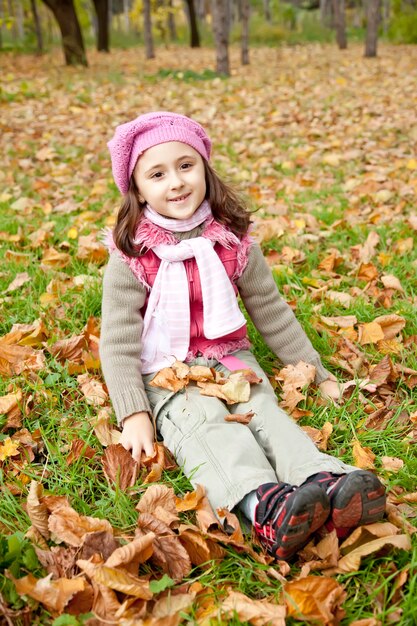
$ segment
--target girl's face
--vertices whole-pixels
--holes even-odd
[[[133,173],[134,179],[139,191],[139,198],[141,202],[147,202],[155,211],[164,216],[176,219],[187,219],[191,217],[203,201],[206,193],[205,173],[203,159],[199,153],[190,146],[181,142],[173,141],[154,146],[145,151],[138,160]]]

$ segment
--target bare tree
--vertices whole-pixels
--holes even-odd
[[[177,39],[177,35],[173,5],[173,0],[168,0],[168,5],[167,26],[171,41],[176,41]]]
[[[103,52],[109,52],[109,0],[93,0],[93,2],[97,18],[97,50]]]
[[[336,31],[336,39],[339,49],[346,49],[347,47],[346,27],[345,16],[345,0],[333,0],[334,24]]]
[[[227,3],[222,0],[212,0],[212,4],[213,26],[216,50],[216,72],[229,76],[230,74],[230,70],[228,46],[228,35],[227,12]]]
[[[43,54],[43,40],[41,24],[39,14],[37,9],[36,0],[31,0],[31,7],[34,23],[36,37],[37,43],[37,54]]]
[[[200,47],[200,38],[198,29],[196,12],[195,7],[194,0],[185,0],[187,18],[189,23],[190,31],[190,46],[193,48]]]
[[[366,4],[366,26],[365,57],[377,57],[377,49],[378,29],[380,18],[380,0],[365,0]]]
[[[249,28],[250,8],[250,4],[249,0],[241,0],[241,22],[242,26],[241,43],[241,59],[242,65],[249,65]]]
[[[145,54],[147,59],[155,58],[154,46],[153,39],[152,30],[151,7],[151,0],[143,0],[143,11],[144,29],[145,50]]]
[[[80,64],[86,66],[88,65],[85,50],[84,43],[80,26],[75,9],[73,0],[42,0],[53,13],[60,29],[65,60],[67,65],[75,65]]]
[[[263,3],[264,17],[267,22],[270,23],[272,22],[272,17],[270,4],[270,0],[263,0]]]

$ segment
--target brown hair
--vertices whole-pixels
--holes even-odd
[[[229,227],[232,232],[240,237],[247,232],[251,221],[249,212],[244,202],[232,188],[221,180],[216,172],[207,161],[203,159],[206,183],[206,198],[210,204],[214,218],[219,222]],[[132,175],[129,184],[129,188],[120,207],[113,233],[114,241],[117,248],[129,257],[137,257],[143,255],[143,248],[138,248],[134,243],[135,231],[144,211],[146,204],[139,201],[139,191]]]

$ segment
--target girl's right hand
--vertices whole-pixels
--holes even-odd
[[[140,463],[142,452],[147,456],[154,456],[154,430],[148,412],[139,412],[131,415],[124,420],[120,442],[126,450],[130,451],[134,460]]]

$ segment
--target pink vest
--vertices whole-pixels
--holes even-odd
[[[235,332],[220,338],[209,340],[203,335],[203,305],[200,279],[196,262],[194,258],[184,261],[189,285],[191,326],[190,331],[190,345],[186,360],[190,361],[200,354],[206,358],[214,358],[218,360],[230,353],[240,349],[247,349],[250,345],[247,335],[246,324]],[[174,244],[178,242],[172,233],[143,218],[140,223],[136,234],[135,241],[144,248],[144,254],[140,257],[131,258],[119,252],[122,258],[128,265],[140,283],[150,291],[154,283],[160,264],[160,258],[148,247],[158,244]],[[206,225],[201,235],[215,242],[214,249],[221,260],[230,279],[236,294],[238,293],[236,282],[244,270],[248,260],[249,249],[252,243],[250,236],[245,234],[240,241],[227,227],[213,220]],[[145,316],[148,297],[140,313]]]

